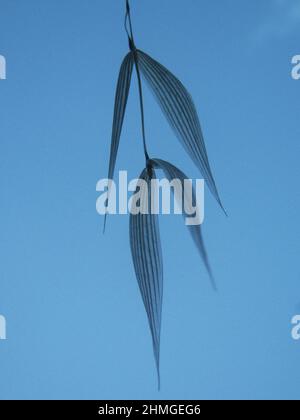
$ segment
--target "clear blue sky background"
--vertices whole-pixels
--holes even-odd
[[[218,294],[212,292],[207,275],[180,217],[162,217],[160,221],[165,265],[165,285],[161,357],[162,389],[158,394],[150,335],[131,260],[127,216],[110,217],[106,236],[102,235],[103,219],[95,213],[96,182],[107,173],[115,85],[120,63],[128,48],[123,23],[125,0],[0,0],[0,53],[7,58],[7,81],[0,81],[0,197],[0,311],[7,319],[7,341],[0,341],[0,398],[132,399],[300,398],[300,342],[291,340],[291,317],[300,312],[299,215],[300,211],[299,118],[300,81],[291,79],[291,57],[300,53],[300,7],[298,1],[254,0],[131,0],[137,45],[171,69],[192,92],[200,114],[211,162],[229,218],[225,218],[210,195],[206,193],[205,239],[219,288]],[[152,156],[169,160],[193,177],[199,177],[197,170],[178,144],[149,92],[145,99],[147,132]],[[128,169],[131,178],[138,176],[143,168],[136,82],[134,77],[118,162],[118,169]]]

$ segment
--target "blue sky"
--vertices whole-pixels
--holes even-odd
[[[165,278],[161,358],[162,390],[158,393],[149,331],[131,261],[127,215],[109,217],[106,236],[102,235],[102,219],[95,211],[97,181],[107,173],[115,85],[120,63],[128,48],[123,26],[125,1],[91,0],[0,0],[0,53],[7,59],[7,80],[0,82],[0,156],[1,218],[0,313],[6,317],[8,339],[0,342],[0,398],[140,399],[299,398],[300,372],[299,365],[300,343],[291,339],[291,318],[300,311],[299,224],[300,197],[299,192],[299,104],[300,82],[291,79],[291,58],[299,53],[299,2],[291,0],[200,0],[131,0],[137,46],[153,56],[177,75],[192,93],[199,112],[213,169],[229,218],[225,218],[208,191],[206,195],[206,216],[203,231],[219,290],[216,295],[211,288],[207,275],[180,217],[161,217],[160,221],[164,258]],[[151,156],[171,161],[195,179],[199,174],[174,137],[150,93],[145,91],[146,128]],[[140,132],[136,83],[134,78],[122,139],[117,169],[128,169],[130,178],[137,178],[144,166]]]

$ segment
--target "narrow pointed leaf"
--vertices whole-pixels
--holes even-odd
[[[184,186],[184,181],[189,178],[179,169],[173,165],[163,160],[159,159],[152,159],[151,162],[154,168],[161,169],[164,173],[166,177],[170,182],[175,179],[177,179],[181,182],[183,194],[186,198],[186,203],[189,198],[186,194]],[[193,240],[198,250],[208,272],[210,277],[213,288],[216,290],[216,286],[211,269],[208,258],[203,239],[200,225],[194,225],[190,226],[187,226],[189,230]],[[196,198],[194,188],[193,191],[193,195],[192,199],[193,203],[196,203]],[[184,205],[183,207],[183,213],[184,217],[191,217],[185,211]],[[182,202],[181,197],[175,197]]]
[[[194,103],[191,96],[181,82],[167,69],[148,55],[139,50],[138,55],[141,71],[158,101],[159,104],[173,130],[185,149],[200,171],[213,195],[224,211],[211,170],[204,140],[200,123]]]
[[[115,98],[114,112],[111,145],[109,166],[108,177],[109,181],[113,179],[120,140],[128,98],[134,62],[133,53],[129,52],[126,56],[123,61],[120,69]],[[105,228],[106,217],[105,215],[104,230]]]
[[[131,52],[126,55],[123,61],[121,66],[118,80],[115,98],[114,113],[112,132],[111,147],[108,178],[111,179],[113,178],[117,155],[124,118],[127,104],[134,62],[133,54]]]
[[[131,211],[130,222],[130,240],[132,256],[136,275],[144,304],[147,314],[152,337],[154,353],[158,375],[158,380],[160,385],[160,374],[159,370],[160,348],[161,316],[162,310],[163,284],[163,267],[161,246],[158,222],[158,215],[153,215],[150,210],[147,214],[140,214],[134,215]],[[141,192],[140,206],[148,205],[151,210],[151,179],[155,179],[155,170],[145,169],[140,176],[140,180],[147,182],[136,189]]]

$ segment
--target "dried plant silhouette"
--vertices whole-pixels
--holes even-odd
[[[121,134],[134,67],[138,85],[142,136],[145,159],[145,168],[138,179],[145,181],[136,186],[140,199],[140,208],[144,205],[151,206],[151,180],[156,178],[156,170],[162,170],[168,180],[178,179],[182,187],[182,195],[186,194],[183,181],[189,178],[180,170],[173,165],[160,159],[149,158],[146,141],[142,75],[156,98],[171,127],[204,178],[211,192],[225,213],[226,213],[220,199],[212,173],[197,112],[191,96],[181,82],[167,69],[148,55],[136,48],[133,32],[129,1],[126,0],[125,28],[127,33],[130,51],[123,60],[120,70],[116,91],[110,156],[108,178],[113,180]],[[162,310],[163,286],[163,268],[162,253],[158,221],[158,215],[144,213],[130,215],[130,244],[135,271],[148,319],[152,337],[154,353],[158,376],[158,384],[160,388],[160,341]],[[216,288],[203,240],[200,226],[189,226],[190,233],[208,272],[214,289]],[[105,231],[107,214],[105,215],[104,227]],[[180,200],[183,197],[174,197]]]

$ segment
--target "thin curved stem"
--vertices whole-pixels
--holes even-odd
[[[126,9],[125,24],[125,28],[128,36],[132,41],[134,45],[133,26],[132,28],[131,14],[129,0],[126,0]],[[128,31],[127,22],[129,23],[129,29]]]
[[[146,141],[145,124],[144,104],[143,97],[143,92],[141,76],[139,67],[137,50],[135,44],[134,39],[132,22],[131,17],[129,0],[126,0],[125,28],[129,40],[129,44],[130,48],[134,55],[134,59],[136,72],[137,75],[138,85],[140,104],[141,119],[142,131],[143,145],[146,162],[148,162],[149,158],[149,154],[148,154]],[[129,22],[129,28],[127,27]]]
[[[147,149],[146,139],[145,128],[144,104],[143,99],[143,93],[141,77],[140,71],[138,63],[138,58],[136,50],[134,52],[135,57],[134,58],[135,62],[135,66],[137,75],[139,92],[140,103],[141,117],[142,131],[143,143],[144,151],[146,162],[147,163],[149,159],[149,155]]]

